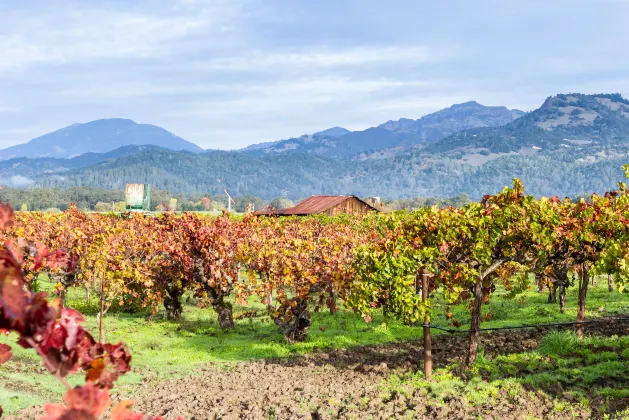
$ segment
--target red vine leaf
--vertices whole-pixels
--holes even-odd
[[[40,420],[97,420],[102,413],[110,406],[110,399],[107,391],[99,389],[91,383],[87,383],[86,385],[69,390],[64,396],[65,406],[61,404],[48,404],[44,407],[47,414]]]
[[[144,416],[142,413],[135,413],[130,410],[133,405],[133,401],[126,400],[118,403],[112,409],[111,416],[111,420],[142,420]]]

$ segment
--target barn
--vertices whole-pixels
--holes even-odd
[[[260,215],[267,215],[271,214],[285,216],[301,216],[319,214],[323,214],[331,216],[343,213],[362,214],[372,211],[379,211],[378,209],[357,197],[352,195],[334,196],[324,196],[316,195],[310,197],[293,207],[284,209],[279,209],[272,212],[259,212]]]

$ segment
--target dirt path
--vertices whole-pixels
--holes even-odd
[[[422,390],[416,390],[409,395],[395,394],[384,398],[380,383],[391,373],[418,369],[423,349],[420,341],[326,351],[318,351],[302,357],[242,363],[226,366],[208,364],[200,368],[197,375],[136,388],[136,409],[154,416],[161,415],[167,420],[181,416],[187,419],[285,419],[302,418],[311,419],[348,418],[362,419],[375,418],[483,418],[488,419],[563,418],[550,401],[541,394],[512,396],[505,392],[497,396],[497,401],[491,405],[471,406],[455,395],[442,405],[431,403]],[[536,348],[541,338],[548,330],[537,329],[512,332],[495,332],[482,338],[486,357],[490,358],[498,353],[503,354],[520,352]],[[450,363],[465,356],[467,341],[464,335],[439,335],[434,338],[433,353],[437,367]],[[588,332],[603,335],[629,335],[629,323],[611,322],[603,324],[594,324],[588,327]],[[577,416],[588,418],[588,412],[574,404],[574,408],[565,418]],[[36,411],[28,410],[15,419],[36,418]]]

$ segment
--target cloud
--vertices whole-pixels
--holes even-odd
[[[397,46],[393,47],[369,46],[344,49],[321,48],[297,51],[286,51],[269,53],[264,51],[255,51],[238,56],[220,58],[194,63],[188,68],[202,70],[256,71],[263,70],[304,69],[308,70],[326,68],[349,67],[384,64],[389,65],[431,63],[448,60],[456,56],[457,48],[450,46],[440,48],[425,46]]]
[[[435,2],[402,1],[385,3],[368,0],[323,0],[316,2],[287,2],[274,0],[151,0],[99,2],[72,0],[34,0],[26,2],[0,2],[0,145],[19,143],[72,123],[107,117],[121,117],[158,125],[207,148],[238,148],[253,142],[285,138],[339,125],[358,130],[400,117],[417,118],[455,103],[474,99],[484,104],[526,109],[537,107],[547,96],[563,91],[629,91],[626,74],[629,67],[629,29],[625,24],[626,2],[546,1],[453,0],[449,9]]]
[[[211,44],[212,35],[225,31],[226,24],[237,17],[240,2],[218,2],[215,6],[191,13],[184,12],[161,15],[136,11],[88,7],[86,3],[67,4],[47,13],[32,13],[28,11],[13,11],[4,6],[0,6],[0,18],[5,34],[0,34],[0,70],[23,70],[35,65],[58,65],[85,61],[128,58],[136,59],[162,57],[179,54],[186,51],[185,41],[196,36],[205,36],[206,46]]]

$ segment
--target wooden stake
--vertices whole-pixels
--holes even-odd
[[[103,327],[104,305],[104,286],[103,281],[101,278],[100,291],[100,300],[99,321],[99,343],[103,344],[104,342]]]
[[[430,318],[428,311],[426,311],[424,319],[423,335],[424,337],[424,372],[427,379],[430,380],[432,376],[432,354],[431,341]],[[428,272],[424,271],[423,275],[422,288],[422,300],[424,303],[428,300],[429,296]]]

